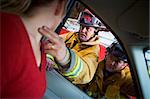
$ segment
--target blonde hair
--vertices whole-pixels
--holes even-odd
[[[51,3],[51,2],[55,0],[2,0],[0,4],[1,6],[1,11],[9,12],[17,14],[22,14],[28,12],[28,10],[32,9],[33,7],[38,6],[45,4]]]
[[[31,3],[31,0],[2,0],[1,5],[1,9],[2,11],[11,12],[19,14],[24,13],[29,7]]]

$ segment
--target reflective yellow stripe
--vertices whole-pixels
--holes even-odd
[[[52,55],[46,54],[46,57],[54,61],[54,59]]]
[[[80,64],[81,62],[79,70],[73,75],[70,75],[69,78],[74,78],[78,76],[79,76],[80,73],[83,69],[83,63],[81,61]]]
[[[75,59],[75,64],[72,69],[68,72],[67,72],[63,75],[68,76],[73,74],[71,73],[73,73],[75,69],[78,69],[76,68],[80,66],[78,65],[79,63],[79,58],[75,55],[76,56]]]
[[[76,61],[74,66],[72,70],[64,74],[65,76],[69,76],[69,78],[75,77],[79,75],[79,74],[82,70],[83,66],[83,64],[81,60],[77,55],[75,61]]]

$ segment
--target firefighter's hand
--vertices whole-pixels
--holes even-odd
[[[44,47],[45,53],[52,55],[58,62],[64,59],[66,55],[66,49],[67,49],[65,44],[62,38],[58,36],[58,34],[50,30],[48,27],[44,26],[38,29],[39,33],[46,37],[47,39],[48,40],[44,41]]]

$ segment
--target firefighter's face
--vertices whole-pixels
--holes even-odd
[[[95,35],[94,30],[95,32],[95,28],[94,27],[90,27],[81,25],[79,33],[79,37],[80,41],[85,42],[89,40],[89,39]]]
[[[106,64],[105,62],[106,70],[108,70],[110,72],[115,72],[121,70],[123,68],[124,68],[125,65],[124,61],[120,60],[116,57],[110,54],[106,56]]]

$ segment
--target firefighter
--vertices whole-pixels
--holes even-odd
[[[67,53],[68,53],[63,61],[63,63],[58,63],[58,67],[60,72],[75,84],[85,84],[91,81],[95,73],[96,69],[98,65],[99,47],[99,45],[95,45],[81,44],[84,42],[90,42],[97,41],[97,31],[101,24],[99,20],[88,10],[87,9],[80,13],[79,20],[80,28],[79,32],[75,33],[74,32],[70,32],[60,36],[61,37],[64,39],[67,49]],[[49,58],[50,60],[50,57]]]
[[[120,99],[124,98],[126,99],[130,97],[130,96],[134,96],[136,95],[135,93],[134,86],[131,75],[128,62],[127,63],[127,58],[124,52],[119,44],[115,43],[113,43],[111,47],[107,48],[107,52],[106,57],[103,61],[99,62],[98,67],[94,76],[91,82],[87,84],[82,85],[78,85],[79,87],[80,88],[87,93],[87,94],[95,99],[100,99],[103,97],[107,98],[108,99]]]

